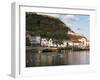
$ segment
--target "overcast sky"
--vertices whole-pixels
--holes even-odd
[[[38,13],[38,14],[52,16],[58,18],[71,28],[71,29],[77,33],[81,33],[82,34],[89,39],[90,35],[89,32],[90,34],[89,29],[89,24],[90,20],[88,19],[90,19],[88,15],[82,15],[68,14],[50,14]]]

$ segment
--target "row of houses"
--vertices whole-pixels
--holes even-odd
[[[89,48],[90,44],[88,39],[82,34],[78,33],[70,32],[68,33],[71,43],[72,41],[74,47],[75,46],[85,49],[83,48]]]
[[[79,47],[85,49],[83,48],[89,47],[89,40],[87,40],[87,38],[80,34],[79,34],[72,32],[68,32],[69,38],[69,40],[64,40],[63,39],[62,44],[56,43],[54,43],[54,41],[51,37],[50,39],[44,38],[39,37],[41,36],[32,36],[28,31],[26,34],[26,38],[29,40],[30,44],[26,46],[34,46],[32,47],[36,46],[49,47],[66,47],[71,46],[69,47],[74,46]]]

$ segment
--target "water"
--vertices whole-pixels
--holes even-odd
[[[76,65],[89,64],[89,51],[74,51],[68,50],[70,51],[67,50],[65,50],[61,52],[51,52],[37,53],[31,51],[27,51],[26,54],[26,67],[30,67],[41,66],[50,66],[65,65]]]

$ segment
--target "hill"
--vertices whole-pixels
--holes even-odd
[[[26,31],[32,32],[31,33],[32,35],[37,36],[38,35],[42,37],[43,39],[43,37],[47,38],[58,39],[59,40],[68,39],[68,34],[67,36],[68,31],[73,31],[71,29],[60,20],[57,18],[45,15],[41,15],[34,13],[30,12],[26,12]]]

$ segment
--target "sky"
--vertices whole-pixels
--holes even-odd
[[[90,22],[90,16],[88,15],[72,14],[50,14],[42,13],[38,13],[38,14],[52,16],[58,18],[69,27],[75,32],[78,33],[83,34],[89,41],[90,36],[89,32],[90,33],[89,31],[90,29],[89,30],[90,26],[89,24]]]

